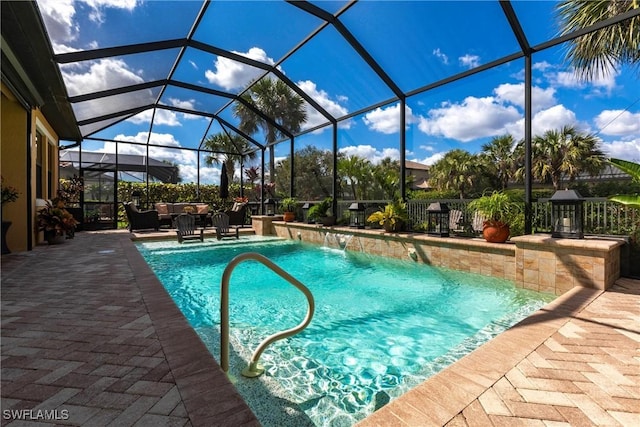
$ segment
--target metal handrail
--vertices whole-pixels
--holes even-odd
[[[281,268],[264,256],[258,253],[252,252],[241,254],[232,259],[224,270],[221,282],[221,307],[220,311],[221,315],[221,367],[224,372],[228,372],[229,368],[229,282],[231,274],[234,268],[240,263],[247,260],[254,260],[261,263],[286,280],[293,285],[303,293],[307,299],[309,307],[306,315],[302,322],[295,327],[269,336],[258,345],[252,356],[248,367],[242,371],[242,375],[248,377],[256,377],[260,375],[264,372],[264,368],[258,364],[259,359],[262,353],[269,345],[278,340],[286,338],[296,334],[306,328],[312,319],[315,307],[313,296],[307,287]]]

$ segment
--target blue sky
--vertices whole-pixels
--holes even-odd
[[[336,119],[393,98],[393,91],[375,74],[332,26],[325,27],[312,41],[281,61],[301,40],[317,29],[323,22],[292,5],[277,1],[213,1],[193,38],[269,65],[281,62],[277,68],[315,100]],[[360,1],[339,18],[403,92],[408,92],[519,51],[518,45],[497,1],[394,2]],[[524,131],[524,59],[519,59],[474,76],[407,98],[407,159],[431,165],[450,149],[461,148],[474,153],[494,137],[509,133],[520,139]],[[638,72],[622,67],[590,83],[580,82],[563,61],[566,46],[558,46],[533,56],[533,134],[571,124],[596,135],[602,140],[602,149],[610,156],[640,161],[640,89]],[[94,0],[87,2],[68,0],[38,1],[56,53],[186,37],[203,3],[195,1]],[[151,157],[181,163],[181,175],[186,182],[196,181],[197,153],[174,149],[180,147],[196,148],[203,135],[219,132],[220,126],[196,115],[150,109],[127,120],[95,133],[94,137],[130,142],[146,142],[153,116],[150,141],[164,147],[150,147]],[[71,96],[166,78],[178,55],[177,48],[63,65],[61,71]],[[357,154],[376,162],[385,157],[399,158],[399,104],[392,102],[339,123],[339,149],[348,154]],[[226,58],[189,48],[176,68],[174,79],[236,94],[263,71]],[[512,5],[532,46],[558,34],[553,15],[553,2],[515,1]],[[77,104],[73,107],[79,120],[153,102],[159,94],[157,89]],[[218,112],[229,100],[180,88],[171,88],[163,94],[162,103],[196,111]],[[329,127],[298,138],[296,149],[309,145],[331,149],[331,131]],[[82,146],[91,151],[115,151],[113,142],[85,141]],[[201,182],[217,182],[220,168],[201,166]],[[309,106],[307,130],[327,121]],[[120,144],[119,153],[145,154],[145,146]],[[345,2],[314,1],[331,14],[341,8]],[[237,126],[230,107],[221,112],[221,117]],[[277,146],[276,157],[288,156],[289,143]],[[89,133],[99,126],[85,126],[81,131]]]

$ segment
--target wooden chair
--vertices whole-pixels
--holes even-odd
[[[449,222],[449,228],[450,232],[457,232],[462,230],[461,225],[461,223],[463,219],[463,211],[454,209],[450,211]]]
[[[239,237],[239,231],[237,226],[231,227],[229,224],[229,217],[226,213],[218,212],[212,216],[212,224],[216,231],[216,235],[218,240],[220,240],[224,237],[235,237],[237,240]]]
[[[193,215],[188,214],[184,213],[177,216],[175,221],[176,227],[177,238],[179,243],[183,243],[186,240],[200,240],[202,243],[204,238],[203,232],[204,232],[203,228],[196,229],[195,218]]]

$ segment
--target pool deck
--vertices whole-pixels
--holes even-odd
[[[2,369],[1,386],[2,426],[34,425],[191,426],[259,426],[258,421],[231,384],[139,254],[126,231],[76,233],[76,238],[59,245],[37,247],[32,251],[2,256],[0,365]],[[607,292],[577,287],[457,363],[374,413],[358,426],[504,426],[527,425],[554,426],[635,426],[640,425],[640,280],[621,279]],[[45,421],[45,416],[56,416],[56,420]]]

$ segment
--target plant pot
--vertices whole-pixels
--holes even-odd
[[[293,222],[295,219],[295,212],[284,212],[283,215],[283,220],[286,222]]]
[[[333,216],[328,216],[320,218],[319,222],[324,226],[333,226],[335,223],[335,217]]]
[[[501,222],[495,221],[485,221],[483,228],[483,236],[487,242],[496,243],[502,243],[506,242],[510,234],[510,230],[509,225]]]
[[[66,237],[63,233],[63,235],[56,234],[56,232],[54,231],[45,231],[44,234],[45,239],[50,245],[63,243],[65,241]]]

